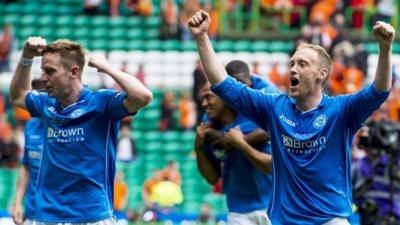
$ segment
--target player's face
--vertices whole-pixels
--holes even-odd
[[[296,51],[292,57],[289,62],[290,69],[289,82],[289,95],[294,98],[298,100],[304,100],[311,95],[315,94],[315,91],[318,90],[317,86],[321,83],[317,83],[319,68],[318,53],[312,49],[304,48]]]
[[[222,100],[210,90],[209,89],[202,92],[201,96],[202,102],[201,100],[202,106],[207,114],[208,114],[209,118],[216,119],[220,116],[221,113],[223,113],[223,110],[225,106]]]
[[[70,75],[70,71],[67,70],[62,63],[62,60],[59,54],[52,54],[48,53],[43,55],[41,68],[42,70],[41,80],[45,83],[46,90],[48,93],[49,97],[53,97],[58,99],[65,98],[69,93]]]

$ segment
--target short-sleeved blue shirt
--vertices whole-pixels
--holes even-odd
[[[25,217],[32,220],[34,218],[36,210],[35,209],[35,201],[34,203],[36,189],[36,185],[39,171],[44,140],[45,131],[41,119],[37,118],[33,118],[27,122],[25,126],[25,133],[24,131],[25,140],[24,153],[22,162],[24,166],[26,166],[29,172],[29,180],[27,188],[25,195]]]
[[[47,93],[29,93],[26,98],[26,104],[31,115],[42,118],[47,128],[42,157],[42,162],[39,174],[35,199],[37,209],[35,219],[42,222],[64,222],[79,223],[94,222],[112,217],[113,203],[113,185],[115,173],[115,149],[119,123],[122,118],[130,115],[122,104],[126,94],[112,90],[105,89],[97,91],[92,91],[84,87],[77,102],[65,108],[61,108],[57,99],[47,97]]]

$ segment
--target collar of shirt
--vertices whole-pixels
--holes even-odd
[[[294,107],[301,112],[304,113],[311,111],[318,108],[323,108],[328,102],[329,96],[328,96],[325,94],[324,94],[320,103],[314,108],[305,112],[302,111],[296,107],[297,100],[289,96],[289,100],[293,107]]]

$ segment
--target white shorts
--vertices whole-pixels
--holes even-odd
[[[25,219],[23,223],[23,225],[33,225],[34,221],[30,219]]]
[[[35,221],[34,220],[33,225],[118,225],[118,222],[113,218],[109,218],[107,219],[95,222],[83,223],[61,223],[47,222],[43,222]]]
[[[333,218],[335,219],[330,220],[327,222],[322,225],[350,225],[350,224],[347,219],[343,218]]]
[[[267,214],[267,210],[263,210],[259,210],[248,213],[228,213],[227,224],[230,225],[272,225],[272,224]]]

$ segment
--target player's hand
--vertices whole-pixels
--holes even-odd
[[[95,68],[99,72],[105,72],[105,70],[109,65],[109,64],[106,59],[105,56],[101,55],[98,55],[90,57],[88,64],[88,66]]]
[[[392,25],[389,24],[381,21],[377,21],[373,28],[373,35],[379,43],[380,45],[389,46],[391,45],[394,40],[395,36],[395,30]]]
[[[41,37],[29,37],[25,43],[23,48],[23,52],[22,57],[31,59],[37,56],[41,56],[44,49],[46,45],[47,45],[46,40]]]
[[[230,129],[229,132],[226,133],[224,139],[225,137],[226,142],[229,143],[230,146],[234,147],[239,145],[244,141],[244,135],[238,126],[234,128]]]
[[[19,205],[14,205],[12,212],[12,217],[15,224],[20,225],[23,223],[23,216],[22,205],[18,204]]]
[[[197,36],[202,34],[206,34],[209,28],[211,22],[210,17],[208,13],[202,10],[200,10],[191,17],[188,21],[188,25],[189,29],[193,36]]]
[[[202,149],[204,142],[205,136],[208,131],[211,127],[212,126],[208,123],[204,123],[202,122],[201,124],[196,127],[196,131],[195,148],[198,149]]]

